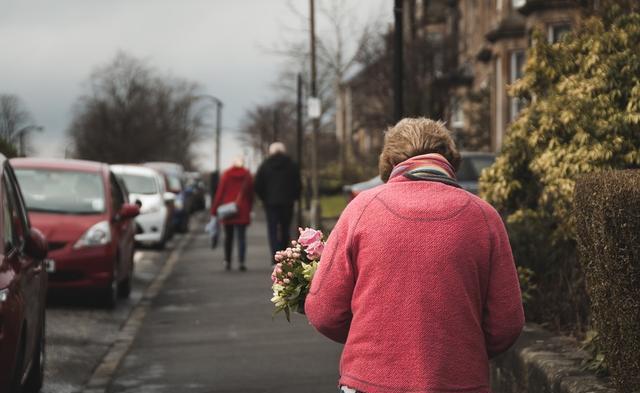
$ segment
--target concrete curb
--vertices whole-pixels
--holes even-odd
[[[193,234],[189,233],[183,238],[175,249],[171,253],[161,270],[146,289],[140,301],[135,305],[120,331],[116,339],[104,356],[83,388],[82,393],[105,393],[110,383],[113,376],[131,347],[144,320],[149,307],[162,288],[165,282],[172,272],[179,261],[179,259],[185,248],[193,239]]]
[[[512,348],[492,361],[491,373],[492,379],[492,391],[502,393],[539,392],[554,393],[615,393],[618,392],[604,381],[581,369],[580,363],[588,357],[587,353],[579,349],[576,341],[570,337],[555,336],[534,324],[527,324],[520,338]]]

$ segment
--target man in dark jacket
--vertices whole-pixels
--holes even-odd
[[[269,240],[272,253],[272,263],[275,263],[273,257],[276,251],[285,249],[288,245],[291,236],[290,227],[293,216],[293,208],[300,195],[301,189],[300,171],[298,165],[287,155],[284,144],[276,142],[269,146],[269,157],[259,166],[255,179],[255,190],[258,196],[262,201],[266,212]]]

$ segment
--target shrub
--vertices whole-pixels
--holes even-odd
[[[591,300],[592,317],[594,326],[598,332],[598,341],[604,354],[614,382],[621,392],[633,392],[640,391],[640,190],[640,170],[632,171],[610,171],[581,177],[576,186],[575,195],[576,229],[579,258],[586,275],[587,287]]]
[[[481,194],[505,216],[517,263],[533,270],[538,289],[533,302],[527,306],[527,317],[555,328],[583,329],[588,316],[588,301],[584,287],[584,276],[575,254],[575,225],[572,213],[574,184],[577,175],[609,169],[640,168],[640,14],[612,7],[604,17],[587,19],[575,34],[571,34],[559,43],[549,44],[540,32],[534,37],[535,44],[529,52],[524,77],[511,88],[514,95],[531,100],[530,104],[510,128],[495,164],[483,173],[481,180]]]

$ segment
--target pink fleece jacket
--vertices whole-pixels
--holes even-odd
[[[368,393],[414,393],[489,392],[489,358],[507,350],[519,336],[525,322],[518,279],[507,234],[501,218],[488,203],[461,189],[433,181],[412,181],[400,175],[381,186],[360,194],[345,209],[329,238],[305,305],[305,311],[310,322],[318,331],[334,341],[345,343],[340,364],[340,384]]]

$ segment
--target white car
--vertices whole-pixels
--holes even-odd
[[[159,248],[163,248],[169,236],[170,214],[167,203],[175,199],[175,195],[165,190],[165,183],[161,175],[155,169],[134,165],[111,165],[111,169],[115,175],[123,181],[129,193],[130,202],[140,205],[140,214],[136,217],[137,231],[135,237],[136,243],[149,244]]]

